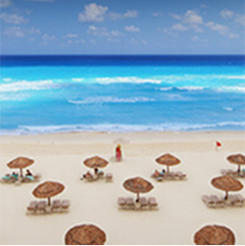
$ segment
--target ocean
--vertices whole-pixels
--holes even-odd
[[[131,131],[225,131],[245,130],[245,63],[244,56],[128,56],[1,56],[0,81],[0,134],[3,135],[74,131],[116,131],[120,132]]]

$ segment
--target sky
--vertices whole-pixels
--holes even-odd
[[[91,0],[0,0],[0,53],[6,55],[65,54],[88,55],[113,54],[152,54],[156,55],[201,54],[245,54],[245,0]]]

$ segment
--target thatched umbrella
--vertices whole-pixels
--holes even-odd
[[[235,155],[231,155],[227,157],[227,159],[230,163],[235,164],[239,165],[238,166],[238,168],[237,172],[239,173],[241,170],[241,165],[245,165],[245,156],[241,154],[237,154]]]
[[[223,226],[215,225],[209,225],[202,228],[197,232],[196,232],[194,236],[194,240],[195,244],[200,245],[234,245],[235,243],[235,237],[233,232],[229,229]]]
[[[222,190],[226,192],[225,198],[223,199],[227,200],[228,198],[228,192],[231,191],[238,191],[242,189],[243,188],[243,184],[239,181],[227,175],[226,176],[222,176],[214,178],[211,180],[211,184],[215,187]]]
[[[134,177],[136,178],[131,178],[124,181],[123,185],[125,189],[137,194],[137,199],[139,199],[139,194],[142,193],[146,193],[153,189],[154,188],[152,184],[148,181],[140,177]]]
[[[168,153],[166,154],[165,154],[155,159],[157,160],[154,160],[159,164],[168,166],[167,167],[167,171],[166,173],[168,176],[169,172],[169,166],[178,165],[181,161],[179,159],[172,155]]]
[[[48,205],[51,205],[51,197],[55,196],[63,191],[65,187],[64,185],[58,182],[51,181],[47,181],[37,186],[32,192],[35,197],[40,198],[48,198]]]
[[[96,168],[101,168],[106,167],[109,163],[108,161],[98,156],[93,156],[95,157],[88,158],[83,162],[87,167],[95,169],[94,170],[94,172]]]
[[[23,174],[22,169],[27,167],[33,164],[34,162],[35,161],[26,157],[19,157],[13,160],[8,163],[7,164],[8,167],[12,169],[15,168],[13,169],[19,168],[20,170],[20,177],[23,177]]]
[[[83,224],[85,225],[76,226],[72,228],[66,233],[65,238],[65,244],[68,245],[102,245],[104,244],[106,240],[106,236],[105,232],[96,226],[94,225],[89,225]]]
[[[124,144],[128,144],[129,142],[130,141],[124,138],[118,138],[114,140],[113,143],[117,144],[121,144],[119,145]]]

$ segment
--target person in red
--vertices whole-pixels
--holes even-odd
[[[116,158],[118,162],[121,161],[122,156],[121,147],[120,145],[117,145],[116,150]]]

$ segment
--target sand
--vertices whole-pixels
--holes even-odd
[[[71,199],[70,213],[38,216],[26,215],[26,208],[30,201],[35,199],[31,193],[38,183],[22,184],[18,186],[11,184],[0,184],[1,201],[0,206],[0,244],[51,245],[64,244],[64,236],[66,231],[73,226],[86,223],[91,223],[98,226],[106,232],[107,238],[106,244],[115,245],[122,244],[126,245],[131,244],[157,244],[178,245],[193,244],[193,236],[196,231],[205,225],[212,224],[225,225],[234,232],[236,239],[236,244],[245,245],[245,208],[233,208],[213,209],[207,208],[201,200],[203,194],[223,196],[225,193],[211,186],[210,182],[212,178],[220,175],[220,169],[230,168],[236,170],[237,166],[229,164],[226,158],[229,154],[245,152],[245,132],[183,132],[179,133],[169,132],[113,133],[100,132],[80,133],[74,132],[72,133],[47,134],[28,136],[2,136],[0,142],[0,174],[3,175],[10,171],[6,165],[7,162],[19,156],[27,156],[35,160],[34,165],[30,168],[32,172],[37,172],[42,174],[41,182],[48,180],[61,181],[66,187],[65,191],[56,197],[60,199]],[[126,191],[122,186],[123,181],[133,176],[140,176],[152,182],[154,189],[144,196],[155,196],[159,204],[159,211],[118,211],[117,198],[121,196],[131,196],[135,198],[135,194]],[[181,164],[171,168],[172,171],[182,171],[188,174],[187,181],[173,181],[157,182],[150,177],[153,170],[162,168],[154,162],[155,158],[166,152],[170,152],[182,160]],[[107,183],[103,180],[89,183],[80,180],[80,176],[88,169],[81,163],[87,158],[97,154],[111,162],[103,171],[113,173],[114,179],[113,183]],[[124,160],[118,164],[113,158],[115,146],[112,141],[120,136],[131,142],[122,146]],[[215,145],[216,140],[222,141],[222,147],[216,152]],[[238,193],[245,195],[245,188]],[[239,180],[245,185],[245,179]]]

